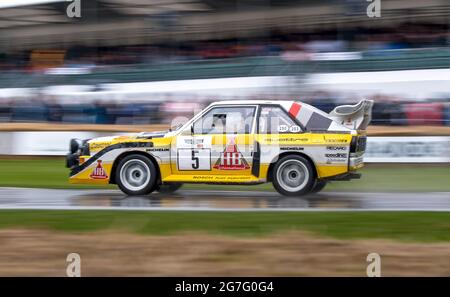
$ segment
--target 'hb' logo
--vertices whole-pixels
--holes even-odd
[[[75,18],[80,18],[81,16],[81,0],[67,0],[68,2],[72,2],[67,6],[66,13],[68,17],[72,18],[77,17]]]

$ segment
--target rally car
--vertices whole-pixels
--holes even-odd
[[[373,100],[363,100],[355,105],[344,105],[336,107],[332,112],[326,113],[308,104],[294,101],[225,101],[213,103],[183,125],[165,132],[141,133],[121,136],[103,137],[87,140],[72,139],[66,161],[70,171],[70,183],[107,184],[117,184],[122,191],[129,195],[144,195],[154,191],[165,192],[174,192],[184,183],[229,184],[256,184],[270,182],[279,193],[289,196],[298,196],[320,191],[331,180],[348,180],[361,177],[356,170],[362,167],[366,141],[366,128],[370,122]]]

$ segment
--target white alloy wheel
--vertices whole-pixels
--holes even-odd
[[[309,160],[302,156],[296,155],[288,155],[281,158],[274,166],[272,170],[272,180],[274,187],[280,194],[288,196],[301,196],[309,193],[314,185],[316,180],[314,166]]]
[[[149,181],[151,176],[150,169],[146,163],[141,160],[133,159],[128,161],[121,167],[120,174],[120,178],[124,186],[131,191],[139,191],[146,187]]]
[[[277,178],[281,187],[285,190],[289,192],[296,192],[302,190],[308,182],[309,176],[308,168],[301,161],[294,159],[284,161],[278,168],[277,173]]]

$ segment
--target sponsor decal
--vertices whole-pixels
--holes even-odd
[[[215,169],[222,170],[243,170],[251,168],[248,163],[245,159],[242,154],[238,149],[233,137],[230,142],[226,147],[221,156],[217,161],[214,166]]]
[[[293,133],[297,133],[301,131],[301,129],[300,127],[296,125],[288,127],[290,126],[286,125],[280,125],[278,128],[278,132],[281,133],[289,132]]]
[[[111,145],[112,144],[111,142],[101,143],[97,143],[93,142],[95,143],[90,143],[89,146],[90,150],[95,151],[100,150]]]
[[[301,128],[299,126],[295,125],[296,126],[291,126],[289,129],[289,131],[293,133],[297,133],[301,131]]]
[[[230,182],[244,182],[250,179],[247,177],[237,176],[217,175],[213,176],[209,175],[196,175],[192,177],[192,179],[204,182]]]
[[[347,163],[347,160],[345,159],[329,158],[328,160],[327,158],[326,164],[341,163]]]
[[[178,136],[177,139],[177,148],[196,148],[200,149],[207,148],[211,148],[212,141],[212,137],[210,136],[194,136],[196,137],[188,136]]]
[[[200,145],[202,146],[204,142],[204,139],[202,138],[186,138],[188,139],[184,139],[184,143],[190,145],[195,145],[199,146]]]
[[[150,149],[146,149],[147,152],[162,152],[169,151],[169,148],[154,148]]]
[[[348,148],[344,146],[327,146],[326,148],[327,150],[338,151],[344,151]]]
[[[198,180],[212,180],[216,177],[212,176],[208,176],[203,175],[199,176],[193,176],[193,179]]]
[[[285,150],[291,151],[291,150],[295,151],[299,151],[305,149],[302,147],[280,147],[280,150],[284,150],[287,151]]]
[[[347,139],[329,139],[325,138],[325,142],[330,143],[347,143]]]
[[[280,125],[278,128],[278,132],[283,133],[283,132],[287,132],[289,129],[290,128],[286,125]]]
[[[291,137],[287,138],[265,138],[263,141],[270,143],[276,142],[274,143],[281,142],[308,142],[309,139],[307,138],[298,138]]]
[[[347,154],[345,153],[328,153],[324,155],[326,156],[324,157],[331,158],[347,158]]]
[[[94,169],[92,173],[90,174],[90,178],[95,179],[107,179],[108,177],[108,176],[102,165],[102,161],[101,160],[97,160],[97,165]]]
[[[176,140],[177,154],[177,162],[178,170],[182,171],[184,170],[188,171],[195,170],[211,170],[211,158],[212,136],[178,136]]]
[[[240,181],[244,181],[248,178],[245,177],[239,176],[216,175],[216,176],[207,175],[209,176],[203,175],[197,175],[192,177],[195,180],[199,180],[209,182],[225,182]]]

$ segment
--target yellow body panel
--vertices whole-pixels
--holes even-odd
[[[339,175],[347,172],[348,170],[348,166],[346,165],[341,166],[331,165],[317,165],[316,168],[317,174],[319,178],[324,178]]]
[[[107,176],[107,178],[101,179],[95,179],[90,177],[94,167],[98,165],[97,164],[93,164],[92,169],[88,170],[85,170],[81,172],[74,177],[70,177],[69,182],[72,184],[109,184],[109,178],[111,175],[112,164],[102,164]]]
[[[262,145],[342,145],[351,143],[352,135],[350,134],[328,133],[300,133],[298,134],[276,134],[256,135],[255,137],[258,142]]]
[[[260,179],[256,177],[247,175],[216,175],[209,173],[207,174],[183,175],[171,175],[163,180],[165,182],[179,182],[200,183],[255,183],[260,181]]]

